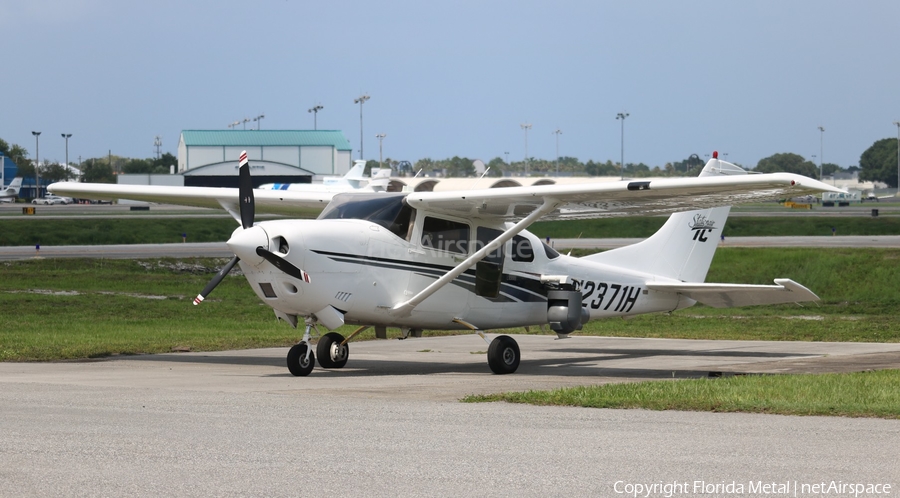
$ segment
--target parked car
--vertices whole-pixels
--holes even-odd
[[[61,204],[66,205],[71,203],[74,201],[70,198],[66,197],[62,197],[54,195],[48,195],[42,198],[36,198],[31,201],[32,204],[39,204],[50,205]]]

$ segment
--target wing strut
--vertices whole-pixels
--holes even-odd
[[[393,307],[391,311],[392,315],[399,317],[409,316],[414,308],[445,285],[451,282],[482,259],[488,254],[501,246],[541,217],[557,208],[559,203],[555,199],[545,198],[543,204],[513,226],[505,231],[501,235],[467,258],[447,273],[432,283],[410,299]]]

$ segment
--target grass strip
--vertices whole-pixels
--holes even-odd
[[[0,233],[0,246],[31,246],[37,244],[48,246],[132,244],[182,243],[182,234],[186,234],[188,242],[217,242],[226,241],[238,225],[236,221],[229,217],[183,218],[142,218],[137,215],[125,218],[94,218],[88,217],[76,219],[3,219],[3,229]]]
[[[0,262],[0,361],[58,360],[123,354],[154,353],[188,349],[198,351],[287,346],[299,340],[301,332],[276,319],[271,309],[258,299],[245,279],[234,270],[201,306],[193,306],[190,301],[228,259],[207,258],[127,260],[50,258]],[[789,305],[720,309],[696,306],[670,314],[650,314],[627,319],[591,320],[578,335],[706,339],[858,342],[900,342],[900,295],[894,290],[900,277],[900,249],[823,249],[725,248],[718,250],[709,273],[709,281],[770,284],[773,277],[789,277],[808,286],[822,297],[822,303],[803,306]],[[371,328],[357,339],[375,338]],[[400,336],[398,329],[388,329],[389,337]],[[354,329],[348,326],[338,331],[346,336]],[[431,336],[455,332],[425,331]],[[524,333],[520,327],[505,333]],[[536,326],[529,331],[542,334]]]
[[[486,402],[501,401],[539,405],[551,405],[604,408],[782,414],[787,415],[812,415],[898,419],[900,414],[900,370],[877,371],[833,374],[755,375],[702,379],[654,381],[565,388],[547,391],[514,392],[488,395],[475,395],[464,398],[464,402]]]
[[[87,217],[75,219],[3,218],[3,229],[0,233],[0,246],[30,246],[41,244],[46,246],[79,245],[182,243],[182,234],[187,234],[187,242],[221,242],[227,240],[238,224],[228,217],[180,218],[176,217],[150,218],[132,216],[125,218],[95,218]],[[738,236],[795,236],[832,235],[833,226],[837,235],[900,235],[900,216],[884,216],[876,218],[862,216],[844,217],[804,217],[800,216],[780,217],[732,217],[727,220],[722,233],[727,237]],[[538,222],[528,229],[542,238],[613,238],[648,237],[661,227],[666,217],[628,217],[603,219]]]
[[[900,235],[900,217],[886,216],[874,218],[869,216],[805,216],[798,214],[793,216],[766,216],[754,217],[729,216],[721,233],[727,238],[738,236],[810,236],[851,235]],[[657,231],[668,217],[624,217],[599,219],[536,222],[528,230],[540,237],[563,238],[643,238],[648,237]]]

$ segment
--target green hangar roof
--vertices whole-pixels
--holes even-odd
[[[186,146],[332,146],[337,150],[352,151],[352,147],[341,131],[323,130],[182,130],[182,140]]]

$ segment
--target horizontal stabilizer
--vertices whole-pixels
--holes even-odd
[[[789,279],[774,279],[776,285],[751,285],[707,283],[661,283],[647,282],[646,289],[657,291],[678,293],[711,307],[719,308],[806,302],[819,300],[818,296],[805,287]]]

